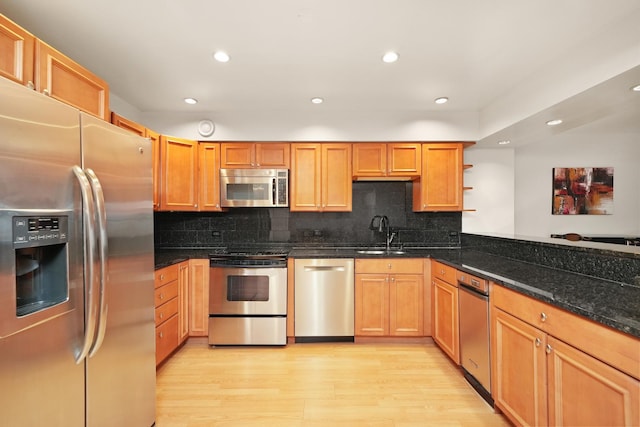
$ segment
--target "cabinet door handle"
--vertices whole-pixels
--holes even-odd
[[[161,274],[160,276],[160,280],[163,281],[165,277],[164,274]]]
[[[552,350],[552,348],[550,344],[547,344],[545,348],[545,350],[546,354],[550,354]]]
[[[546,313],[542,312],[541,311],[540,318],[541,322],[545,322],[547,320],[547,316]]]
[[[395,277],[392,277],[391,280],[393,282],[395,282]]]
[[[536,347],[540,347],[541,343],[541,339],[540,338],[536,338],[535,341],[535,345]]]

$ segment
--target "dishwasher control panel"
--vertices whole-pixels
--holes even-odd
[[[459,283],[475,289],[479,292],[488,295],[489,288],[489,284],[487,279],[483,279],[465,272],[459,271],[457,277]]]

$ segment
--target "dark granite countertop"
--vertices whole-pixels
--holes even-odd
[[[473,250],[454,248],[405,248],[405,254],[390,253],[381,255],[370,255],[357,253],[358,247],[342,247],[338,248],[294,248],[288,253],[291,258],[369,258],[392,257],[430,257],[441,261],[463,271],[490,279],[499,284],[571,312],[593,320],[636,337],[640,337],[640,286],[632,284],[616,282],[528,263]],[[191,258],[206,258],[216,249],[164,249],[155,251],[156,269]]]

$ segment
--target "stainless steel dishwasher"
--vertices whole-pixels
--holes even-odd
[[[348,341],[352,342],[354,338],[354,260],[351,258],[323,259],[296,259],[294,264],[295,320],[294,333],[296,342]]]
[[[465,377],[469,382],[488,403],[493,407],[493,400],[490,394],[491,387],[490,378],[491,367],[490,362],[489,305],[488,281],[463,272],[458,272],[459,294],[459,311],[460,357]]]

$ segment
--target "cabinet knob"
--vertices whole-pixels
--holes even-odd
[[[160,278],[161,281],[164,280],[165,276],[166,275],[162,274],[161,273]]]
[[[164,299],[164,297],[163,293],[160,293],[159,295],[159,299],[162,300]]]
[[[164,318],[164,313],[161,312],[159,315],[159,318],[162,319]]]
[[[545,348],[545,350],[546,354],[550,354],[552,350],[552,348],[550,344],[547,344]]]
[[[163,332],[161,331],[159,334],[159,338],[161,338],[161,340],[164,336]]]
[[[540,347],[541,343],[541,339],[540,338],[536,338],[535,341],[535,345],[536,347]]]
[[[392,264],[390,263],[388,263],[388,269],[392,269]]]
[[[541,311],[540,318],[541,322],[545,322],[547,320],[547,316],[546,313],[542,312]]]
[[[395,282],[395,277],[392,277],[391,280],[393,282]]]

